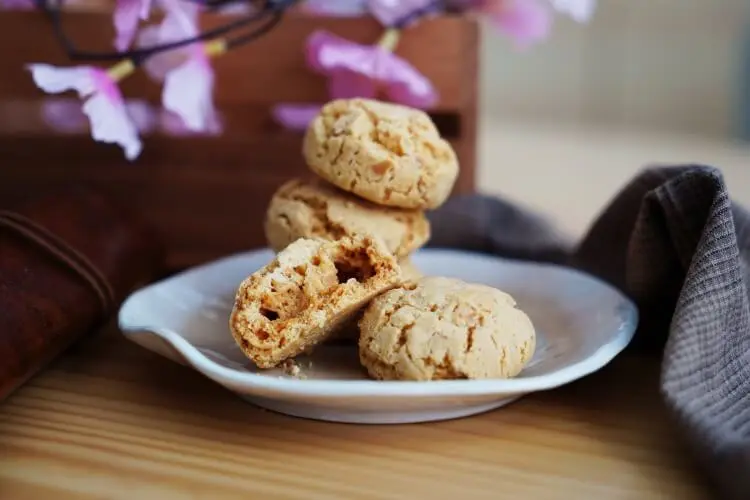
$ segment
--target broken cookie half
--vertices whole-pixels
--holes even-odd
[[[276,255],[273,261],[244,280],[239,287],[230,319],[230,329],[235,340],[246,356],[260,368],[271,368],[310,349],[317,344],[336,334],[356,320],[364,306],[374,297],[402,283],[402,274],[399,264],[381,241],[367,236],[353,236],[334,241],[318,239],[298,239]]]

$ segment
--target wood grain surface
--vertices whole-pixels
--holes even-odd
[[[687,500],[709,498],[661,407],[657,393],[658,361],[625,356],[597,374],[559,390],[529,396],[505,408],[466,419],[437,423],[391,426],[361,426],[300,420],[257,409],[187,368],[174,364],[124,340],[113,326],[76,346],[73,350],[0,406],[0,499],[210,499],[259,498],[288,499],[501,498],[558,499],[581,498]]]

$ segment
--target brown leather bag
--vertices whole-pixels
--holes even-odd
[[[0,210],[0,401],[76,340],[100,326],[114,316],[121,301],[137,286],[153,279],[160,270],[163,258],[162,249],[157,239],[146,226],[93,192],[78,189],[35,200],[12,210]]]

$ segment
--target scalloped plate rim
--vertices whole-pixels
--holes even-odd
[[[593,282],[614,292],[627,307],[627,317],[610,341],[602,345],[587,358],[545,374],[519,379],[456,380],[424,382],[402,381],[348,380],[309,380],[273,377],[256,373],[233,370],[210,359],[178,333],[153,325],[130,323],[127,319],[128,306],[140,296],[169,281],[238,259],[247,259],[269,251],[266,247],[230,255],[186,270],[140,289],[131,294],[122,305],[118,317],[118,325],[123,334],[137,344],[136,336],[153,334],[164,340],[193,368],[221,385],[240,388],[249,394],[265,395],[269,394],[293,396],[339,398],[355,396],[410,397],[479,396],[521,394],[556,388],[598,371],[618,355],[632,340],[638,321],[638,311],[634,303],[617,289],[598,278],[576,269],[553,264],[514,260],[480,253],[448,249],[430,248],[419,250],[419,254],[442,254],[446,256],[456,255],[503,262],[514,265],[554,268],[564,273],[569,273]]]

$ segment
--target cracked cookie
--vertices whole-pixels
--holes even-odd
[[[517,308],[514,300],[510,295],[491,287],[443,277],[427,277],[391,290],[375,298],[366,309],[359,323],[360,329],[359,351],[360,361],[372,378],[383,380],[417,380],[510,378],[518,375],[533,355],[536,343],[534,327],[526,314]]]
[[[458,163],[456,155],[450,144],[441,137],[433,122],[425,112],[400,105],[365,99],[342,99],[328,102],[309,126],[303,140],[303,154],[310,169],[328,182],[377,204],[412,209],[435,209],[448,198],[458,176]]]
[[[430,236],[429,222],[422,211],[383,207],[361,199],[317,180],[308,181],[297,179],[283,184],[273,196],[267,211],[264,226],[267,242],[277,252],[299,238],[317,238],[335,240],[345,236],[370,235],[381,239],[391,253],[398,257],[404,257],[425,244]]]
[[[230,318],[230,329],[235,340],[246,356],[260,368],[271,368],[286,360],[308,350],[357,320],[362,309],[373,297],[400,284],[402,280],[400,266],[381,241],[368,237],[345,237],[339,240],[299,239],[279,253],[273,261],[244,280],[239,286]]]

